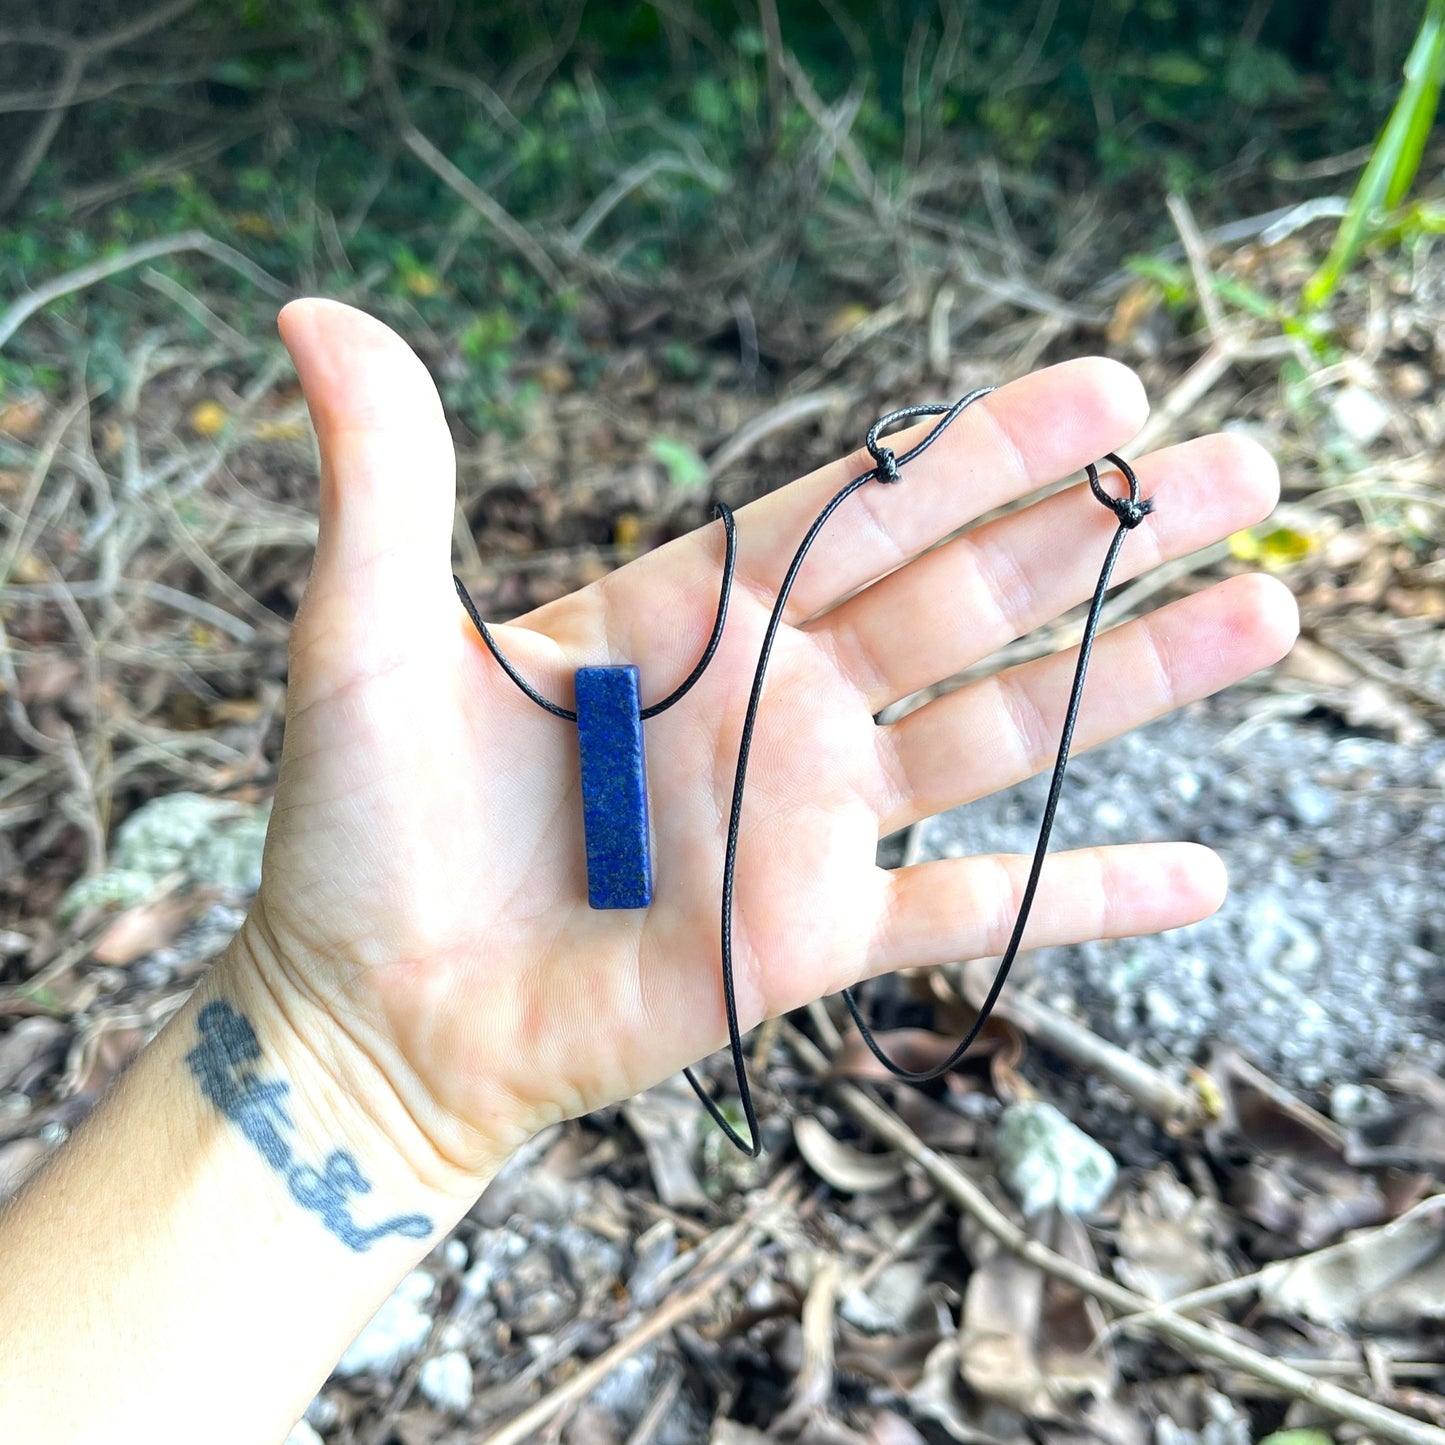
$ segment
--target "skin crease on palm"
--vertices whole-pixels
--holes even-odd
[[[342,1087],[367,1102],[427,1178],[478,1178],[542,1124],[627,1097],[717,1049],[725,1039],[717,931],[723,848],[741,721],[762,632],[787,560],[825,500],[870,464],[860,452],[740,510],[738,580],[721,648],[686,701],[646,724],[656,895],[648,910],[600,912],[587,907],[575,728],[536,709],[495,666],[458,603],[450,576],[455,497],[452,443],[432,380],[406,344],[375,319],[333,302],[304,300],[280,317],[320,440],[320,540],[292,638],[283,758],[259,893],[239,940],[293,1024]],[[888,703],[971,666],[1088,597],[1116,522],[1079,484],[937,546],[939,540],[1129,444],[1148,412],[1140,383],[1123,365],[1097,358],[1066,362],[1007,385],[973,407],[892,487],[870,484],[843,506],[809,556],[772,659],[750,766],[737,873],[736,959],[743,1026],[888,970],[1000,953],[1014,919],[1026,858],[944,860],[886,873],[874,865],[878,838],[914,820],[1004,787],[1053,763],[1074,656],[1046,658],[956,690],[886,727],[874,718]],[[697,659],[712,624],[724,547],[716,522],[496,631],[502,648],[545,695],[570,706],[572,672],[581,665],[636,663],[645,705],[671,690]],[[1276,580],[1239,576],[1100,637],[1085,694],[1076,747],[1094,745],[1279,660],[1296,634],[1294,602]],[[1222,904],[1226,883],[1219,859],[1195,844],[1152,844],[1051,855],[1025,942],[1030,947],[1158,931],[1201,919]],[[1138,459],[1136,470],[1157,511],[1126,540],[1117,582],[1262,520],[1279,485],[1271,457],[1241,436],[1211,435]]]

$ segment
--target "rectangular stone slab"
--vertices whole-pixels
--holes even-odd
[[[587,864],[589,905],[595,909],[643,908],[651,903],[652,879],[644,750],[637,667],[627,666],[581,668],[574,674]]]

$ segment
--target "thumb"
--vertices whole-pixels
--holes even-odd
[[[415,654],[422,639],[453,634],[457,609],[450,564],[455,497],[455,463],[452,443],[436,388],[421,361],[400,337],[380,321],[354,308],[323,299],[303,299],[288,304],[279,315],[279,331],[296,367],[318,441],[320,455],[319,538],[303,605],[304,630],[326,638],[329,660],[350,672],[381,670]]]

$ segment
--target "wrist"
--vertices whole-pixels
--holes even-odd
[[[278,1177],[295,1203],[318,1215],[329,1232],[355,1251],[391,1234],[420,1239],[453,1222],[474,1201],[503,1160],[480,1155],[462,1161],[437,1144],[436,1129],[422,1123],[418,1101],[407,1098],[379,1048],[361,1041],[356,1024],[343,1021],[298,980],[306,978],[273,950],[253,913],[198,991],[188,1026],[187,1070],[206,1102],[245,1138]]]

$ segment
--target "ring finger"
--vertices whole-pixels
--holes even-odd
[[[1075,734],[1075,750],[1091,747],[1231,684],[1277,661],[1290,648],[1297,631],[1297,611],[1290,591],[1274,579],[1253,575],[1231,579],[1105,634],[1099,639]],[[1077,648],[1008,670],[939,698],[897,722],[877,729],[880,760],[892,800],[880,817],[880,836],[1013,784],[1047,768],[1055,757],[1077,658]]]

